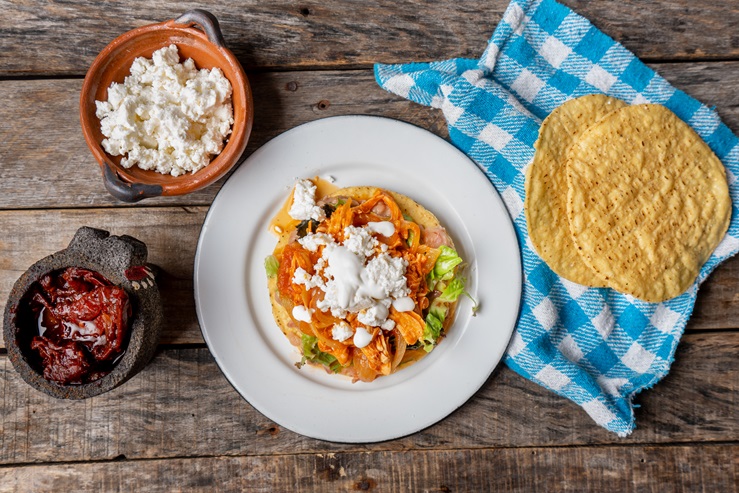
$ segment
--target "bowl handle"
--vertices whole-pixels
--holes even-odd
[[[146,198],[161,196],[163,191],[161,185],[152,185],[136,183],[129,183],[120,179],[110,163],[106,162],[103,165],[103,178],[106,189],[116,198],[124,202],[137,202]]]
[[[189,26],[195,24],[201,27],[210,41],[212,43],[219,47],[225,47],[225,42],[217,18],[211,13],[202,9],[193,9],[184,13],[178,18],[174,20],[175,24],[183,24]]]

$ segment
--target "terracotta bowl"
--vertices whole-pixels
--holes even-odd
[[[144,368],[154,355],[160,337],[162,321],[162,304],[151,266],[147,266],[147,249],[145,244],[129,236],[112,236],[106,231],[82,226],[77,232],[67,248],[35,263],[17,280],[11,291],[5,308],[3,335],[9,358],[13,366],[27,383],[37,389],[56,398],[67,399],[82,399],[97,395],[119,386]],[[44,378],[40,357],[30,347],[30,340],[39,333],[36,322],[28,311],[28,294],[33,285],[45,275],[69,267],[78,267],[98,272],[115,285],[125,289],[132,307],[132,315],[129,319],[129,334],[124,351],[107,375],[88,383],[63,385]]]
[[[111,42],[95,59],[84,80],[80,100],[80,117],[83,134],[90,149],[101,167],[106,188],[114,197],[126,202],[134,202],[148,197],[186,194],[207,186],[224,176],[238,161],[244,151],[251,131],[253,119],[253,105],[251,89],[244,71],[237,59],[225,46],[217,19],[211,13],[198,9],[187,12],[178,18],[161,23],[144,26],[125,33]],[[128,74],[135,57],[152,57],[153,52],[174,43],[178,48],[182,60],[192,57],[198,69],[219,67],[233,87],[232,101],[234,112],[234,121],[231,134],[221,153],[204,168],[196,172],[176,177],[134,167],[127,169],[120,165],[122,156],[109,156],[100,144],[104,138],[100,128],[100,122],[96,115],[95,100],[107,101],[107,90],[112,82],[122,83]]]

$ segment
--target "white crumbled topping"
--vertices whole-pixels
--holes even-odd
[[[346,247],[334,244],[326,247],[322,253],[328,265],[322,270],[327,279],[324,288],[324,299],[317,302],[318,309],[325,312],[330,311],[333,316],[344,319],[349,312],[358,313],[358,320],[368,326],[381,326],[386,321],[393,298],[404,298],[410,293],[405,275],[407,264],[405,259],[393,257],[386,253],[380,253],[365,265],[358,254],[349,251]]]
[[[302,284],[306,284],[310,281],[311,275],[301,267],[298,267],[295,271],[293,276],[292,283],[300,285]]]
[[[332,330],[332,338],[337,341],[342,342],[350,338],[354,335],[354,332],[350,325],[344,321],[342,321],[333,325]]]
[[[293,193],[293,202],[288,213],[291,218],[298,220],[307,220],[312,219],[320,222],[326,218],[325,211],[320,207],[316,205],[315,198],[315,193],[317,188],[310,180],[304,179],[296,182]]]
[[[175,176],[198,171],[210,163],[212,157],[220,153],[233,124],[232,87],[219,68],[197,70],[191,58],[180,64],[177,46],[173,44],[153,53],[151,60],[140,56],[134,60],[130,72],[122,84],[113,82],[108,89],[108,101],[96,101],[96,115],[101,121],[101,131],[106,138],[101,143],[108,155],[123,156],[120,164],[128,169],[133,166]]]
[[[353,226],[349,226],[344,229],[345,238],[343,244],[347,249],[363,258],[367,258],[373,255],[376,247],[379,243],[379,241],[371,235],[370,231],[365,228],[361,228]]]
[[[410,301],[410,310],[415,305],[409,297],[410,291],[405,273],[408,263],[405,259],[388,254],[386,245],[373,236],[373,230],[379,234],[394,234],[385,222],[376,222],[372,228],[349,226],[344,229],[344,242],[336,242],[332,236],[324,233],[311,233],[298,240],[302,247],[311,252],[318,252],[322,246],[321,256],[317,261],[312,275],[301,268],[296,269],[292,283],[303,285],[308,289],[319,287],[324,293],[323,299],[316,301],[316,307],[323,312],[330,312],[332,316],[343,319],[350,313],[356,313],[358,322],[368,327],[379,327],[387,331],[394,329],[395,321],[388,319],[390,307],[399,299],[402,310],[408,310],[406,301]],[[298,207],[306,209],[313,204],[314,185],[309,180],[301,180],[296,184],[294,204],[303,204]],[[354,333],[355,346],[358,340],[365,345],[369,343],[370,333],[363,329]],[[348,337],[346,328],[332,328],[339,337]]]
[[[314,287],[320,287],[322,290],[325,289],[325,282],[321,276],[317,274],[311,275],[301,267],[298,267],[295,271],[293,276],[292,283],[299,285],[304,285],[308,291]]]
[[[324,246],[335,243],[333,237],[327,234],[323,233],[309,233],[302,238],[297,241],[307,250],[311,252],[316,252],[319,246]]]
[[[364,272],[365,282],[377,286],[384,293],[382,297],[402,298],[410,295],[410,290],[407,286],[407,280],[404,275],[408,264],[405,259],[397,257],[393,257],[386,253],[380,253],[374,258],[367,262]]]

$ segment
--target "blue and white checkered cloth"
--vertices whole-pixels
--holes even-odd
[[[623,47],[567,7],[552,0],[512,0],[480,60],[456,59],[438,62],[375,66],[376,81],[385,89],[416,102],[441,109],[447,121],[451,142],[477,162],[501,195],[514,222],[522,253],[525,280],[521,313],[504,361],[515,371],[580,405],[598,424],[624,437],[635,427],[632,400],[636,393],[654,385],[667,374],[677,346],[695,302],[699,285],[719,263],[739,251],[739,183],[739,140],[720,120],[716,112],[672,86]],[[531,162],[541,120],[566,100],[591,93],[602,93],[633,103],[657,103],[665,105],[696,130],[726,166],[733,206],[730,231],[701,270],[696,283],[680,296],[660,304],[643,302],[610,289],[586,288],[555,275],[537,254],[529,241],[523,208],[525,167]]]

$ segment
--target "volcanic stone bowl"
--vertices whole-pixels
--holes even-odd
[[[154,354],[160,337],[162,321],[162,306],[159,292],[151,268],[147,266],[147,249],[144,243],[129,236],[112,236],[106,231],[82,226],[77,232],[67,248],[38,261],[27,270],[15,283],[9,295],[4,314],[4,339],[10,361],[25,381],[33,387],[54,397],[64,399],[82,399],[101,394],[120,385],[144,368]],[[48,380],[44,376],[37,357],[30,348],[29,341],[37,332],[35,328],[18,320],[24,298],[33,284],[46,274],[68,267],[78,267],[100,273],[112,283],[124,289],[132,306],[132,315],[129,319],[129,338],[123,354],[107,375],[89,383],[64,385]]]

